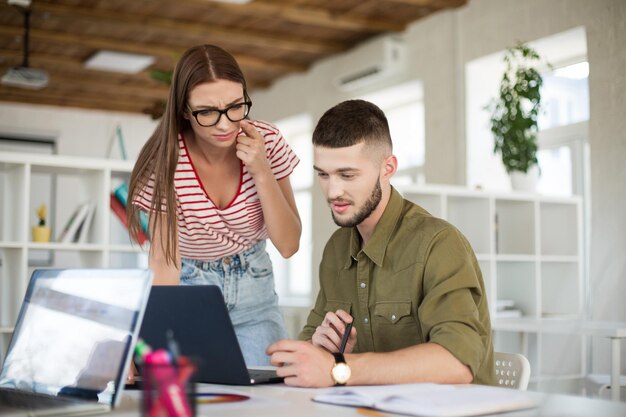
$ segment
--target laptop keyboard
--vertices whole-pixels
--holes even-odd
[[[75,403],[83,403],[84,401],[73,399],[74,398],[56,397],[34,393],[9,389],[0,389],[0,408],[7,407],[32,410],[55,407],[60,407]]]

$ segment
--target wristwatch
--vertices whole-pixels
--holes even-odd
[[[335,364],[331,371],[331,375],[336,385],[345,385],[349,379],[351,375],[351,371],[350,367],[346,364],[345,358],[343,354],[338,352],[333,352],[335,360]]]

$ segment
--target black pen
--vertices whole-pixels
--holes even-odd
[[[351,322],[346,325],[341,344],[339,349],[339,353],[343,354],[349,337],[353,324],[353,322]]]

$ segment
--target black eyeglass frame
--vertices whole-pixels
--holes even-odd
[[[206,109],[192,110],[187,103],[187,107],[189,111],[199,125],[203,127],[211,127],[217,125],[221,119],[222,115],[225,115],[228,120],[234,123],[242,120],[246,118],[249,114],[252,106],[252,102],[246,93],[244,93],[244,102],[235,103],[223,109]],[[200,113],[207,111],[207,110],[214,111],[220,113],[215,123],[209,125],[205,125],[199,122],[197,115]],[[234,120],[229,117],[228,112],[231,109],[246,104],[247,108],[242,118],[237,120]]]

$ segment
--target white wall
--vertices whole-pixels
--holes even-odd
[[[410,26],[402,35],[408,44],[408,70],[393,80],[393,84],[416,78],[423,81],[425,98],[426,158],[426,182],[465,184],[465,118],[463,104],[465,100],[464,67],[470,61],[502,50],[520,41],[531,41],[580,26],[585,27],[590,68],[590,118],[589,127],[591,158],[592,224],[590,277],[593,302],[589,313],[593,319],[626,321],[626,256],[626,170],[623,166],[626,159],[626,120],[624,114],[626,100],[626,0],[470,0],[469,5],[453,11],[442,12]],[[336,91],[329,82],[334,74],[335,59],[331,58],[313,67],[307,74],[288,77],[276,83],[266,91],[253,93],[256,117],[274,120],[302,112],[309,112],[315,120],[329,107],[349,97]],[[314,265],[318,264],[325,239],[334,228],[322,199],[318,198],[314,204],[314,226],[315,236]],[[594,372],[608,372],[608,340],[594,340]]]

